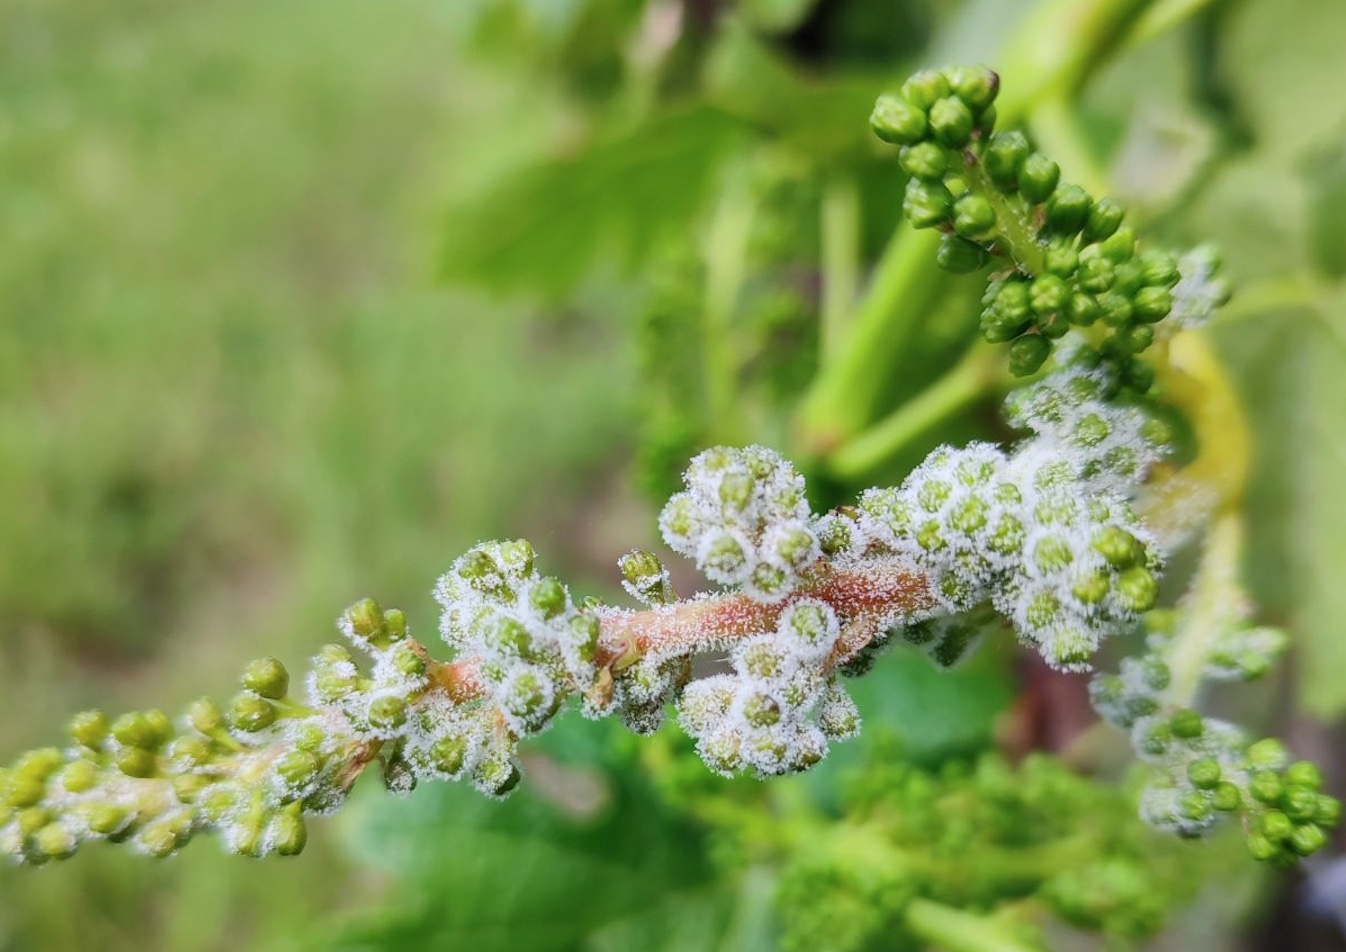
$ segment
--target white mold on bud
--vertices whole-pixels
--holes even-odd
[[[716,447],[693,458],[683,478],[688,489],[672,497],[660,516],[660,529],[669,547],[693,559],[708,578],[723,585],[738,586],[757,601],[772,603],[784,599],[796,588],[801,573],[818,560],[822,552],[815,523],[808,507],[803,480],[788,462],[774,452],[758,445],[741,448]]]

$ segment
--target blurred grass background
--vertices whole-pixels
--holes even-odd
[[[245,660],[271,652],[296,666],[330,635],[335,614],[365,593],[404,607],[423,630],[435,619],[429,590],[436,574],[473,541],[502,534],[526,536],[582,590],[610,584],[615,556],[652,538],[650,511],[628,488],[637,381],[630,281],[581,280],[563,307],[490,296],[435,279],[445,212],[558,143],[582,142],[584,97],[623,109],[615,45],[644,4],[630,0],[527,2],[534,33],[568,38],[521,51],[518,21],[476,19],[487,3],[450,0],[118,0],[0,0],[0,671],[0,751],[49,743],[71,710],[158,704],[171,711],[198,694],[228,695]],[[1346,43],[1341,0],[1253,0],[1215,4],[1197,37],[1216,37],[1220,49],[1200,51],[1193,35],[1170,36],[1123,57],[1089,88],[1088,138],[1126,194],[1167,210],[1157,225],[1174,241],[1220,237],[1237,280],[1254,282],[1299,270],[1315,256],[1316,311],[1290,293],[1272,301],[1277,319],[1233,323],[1219,335],[1265,440],[1253,489],[1254,584],[1270,621],[1297,623],[1315,652],[1320,710],[1346,697],[1334,674],[1346,521],[1337,478],[1346,459],[1334,415],[1345,405],[1339,226],[1346,203],[1337,40]],[[377,841],[352,858],[319,822],[307,853],[289,862],[246,863],[200,843],[166,864],[105,848],[39,871],[0,869],[0,951],[305,949],[319,924],[381,894]],[[868,98],[879,74],[899,73],[939,26],[941,61],[949,48],[990,56],[1025,3],[895,2],[890,34],[874,35],[861,15],[840,19],[828,40],[851,49]],[[575,207],[548,238],[559,254],[619,257]],[[943,716],[951,697],[930,681],[928,701],[894,713],[893,724]],[[689,153],[704,139],[731,153],[737,132],[692,116]],[[408,810],[430,829],[462,804],[442,791]],[[766,23],[808,3],[760,0],[743,5]],[[569,89],[546,77],[564,59]],[[889,209],[867,223],[885,238]]]
[[[576,513],[621,482],[605,475],[629,422],[629,374],[612,307],[548,314],[435,286],[430,259],[444,192],[527,150],[565,112],[462,64],[455,51],[461,15],[441,0],[277,0],[236,2],[6,0],[0,7],[0,339],[0,652],[0,750],[45,743],[70,711],[92,704],[119,709],[152,697],[170,711],[197,694],[229,692],[243,660],[270,652],[296,664],[332,635],[333,619],[350,600],[369,592],[433,623],[429,590],[437,573],[466,546],[491,533],[531,534],[553,559],[583,562],[582,542],[553,513]],[[317,844],[295,864],[240,864],[207,847],[163,866],[109,849],[39,874],[0,868],[0,950],[297,948],[294,930],[349,899],[350,876],[330,844]]]

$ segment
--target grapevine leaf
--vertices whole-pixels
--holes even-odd
[[[620,266],[636,267],[661,237],[687,227],[702,209],[722,159],[742,142],[741,125],[715,109],[698,107],[662,114],[613,139],[596,142],[573,156],[542,162],[509,175],[495,187],[450,211],[440,252],[443,276],[491,288],[559,293],[575,285],[602,256],[612,255]]]
[[[1346,379],[1340,372],[1346,357],[1346,299],[1340,293],[1313,309],[1265,316],[1261,321],[1230,325],[1221,336],[1239,376],[1259,440],[1248,508],[1251,532],[1250,571],[1253,587],[1273,620],[1287,620],[1296,639],[1302,705],[1313,714],[1326,717],[1346,711],[1346,683],[1339,673],[1346,668],[1346,643],[1339,630],[1346,613],[1346,588],[1339,582],[1346,571],[1346,500],[1340,489],[1346,482],[1346,440],[1339,418],[1346,401]]]
[[[1340,134],[1346,123],[1346,98],[1337,94],[1340,50],[1346,47],[1346,5],[1318,0],[1258,0],[1237,5],[1230,11],[1228,29],[1223,32],[1222,50],[1225,75],[1252,123],[1261,146],[1284,155],[1302,155],[1308,148]]]
[[[340,952],[390,952],[412,948],[470,948],[479,952],[520,949],[563,952],[579,949],[639,948],[673,952],[712,947],[731,920],[733,893],[720,888],[692,829],[668,815],[632,769],[615,768],[592,779],[614,784],[609,801],[595,811],[561,807],[538,792],[544,783],[535,777],[507,803],[492,802],[459,785],[432,785],[418,791],[396,810],[389,810],[381,790],[357,806],[349,841],[357,853],[397,876],[398,902],[346,925],[327,947]],[[591,768],[602,752],[611,761],[611,748],[594,748],[593,736],[611,737],[603,728],[577,721],[558,728],[547,746],[567,752]]]

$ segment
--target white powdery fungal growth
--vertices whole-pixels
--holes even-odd
[[[760,602],[781,602],[798,584],[800,574],[820,557],[820,547],[805,494],[804,480],[783,457],[762,446],[740,448],[717,447],[695,456],[683,478],[688,489],[673,496],[661,513],[659,524],[666,543],[674,550],[693,559],[707,577],[720,584],[741,586],[744,592]]]
[[[679,699],[679,719],[684,729],[696,740],[698,753],[712,770],[727,777],[745,769],[763,777],[809,769],[826,755],[828,742],[853,736],[859,730],[859,714],[852,700],[826,669],[840,632],[836,615],[828,604],[807,597],[790,604],[781,615],[776,631],[747,638],[735,645],[730,656],[734,673],[703,678],[688,685]]]
[[[1133,495],[1153,465],[1168,454],[1168,428],[1139,406],[1120,404],[1103,399],[1109,385],[1106,371],[1068,367],[1010,395],[1006,402],[1006,415],[1011,425],[1037,433],[1037,447],[1049,446],[1070,461],[1079,492],[1090,493],[1100,489],[1124,496]]]
[[[1199,763],[1219,768],[1213,772],[1227,784],[1246,789],[1249,781],[1246,753],[1248,742],[1243,732],[1233,724],[1212,718],[1200,719],[1201,727],[1196,736],[1176,736],[1170,720],[1159,714],[1138,719],[1133,727],[1138,753],[1158,768],[1141,794],[1140,813],[1143,820],[1155,828],[1189,837],[1204,835],[1219,821],[1222,812],[1215,806],[1217,794],[1214,785],[1194,782],[1190,765]]]
[[[536,732],[549,719],[562,692],[588,689],[597,673],[595,665],[599,627],[597,616],[576,609],[565,586],[553,578],[538,574],[533,566],[533,547],[521,541],[482,543],[458,560],[436,585],[435,596],[444,608],[440,628],[445,641],[461,656],[480,660],[479,672],[511,728],[521,734]]]
[[[869,489],[859,499],[858,549],[887,551],[908,557],[928,575],[947,615],[966,613],[989,601],[1053,667],[1085,671],[1104,636],[1133,628],[1139,614],[1154,606],[1158,555],[1124,497],[1163,451],[1150,419],[1140,409],[1109,407],[1102,402],[1103,381],[1089,371],[1062,371],[1028,388],[1010,403],[1011,419],[1039,431],[1009,455],[989,444],[939,448],[896,489]],[[975,628],[958,624],[938,630],[924,623],[907,632],[945,665],[960,658],[975,634]]]
[[[1219,268],[1219,259],[1214,249],[1208,246],[1200,246],[1186,253],[1178,261],[1180,279],[1171,292],[1172,308],[1164,325],[1185,330],[1199,327],[1209,322],[1215,311],[1229,299],[1230,291],[1228,284],[1216,275]]]

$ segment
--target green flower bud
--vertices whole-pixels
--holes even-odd
[[[77,743],[92,750],[96,750],[100,748],[110,729],[109,720],[101,710],[87,710],[76,715],[71,719],[68,729],[71,736]]]
[[[1249,766],[1255,769],[1263,769],[1280,770],[1287,764],[1289,756],[1287,750],[1281,742],[1274,738],[1265,738],[1250,745],[1246,753]]]
[[[271,822],[269,833],[277,853],[282,856],[292,856],[300,854],[305,847],[307,840],[307,830],[303,815],[296,809],[286,809]]]
[[[929,109],[928,120],[932,135],[940,143],[951,148],[961,149],[968,144],[975,121],[975,117],[966,103],[954,96],[947,96],[935,102]]]
[[[1170,289],[1178,283],[1181,277],[1178,269],[1176,260],[1170,255],[1165,253],[1151,251],[1142,255],[1140,259],[1141,270],[1140,274],[1143,284],[1166,289]]]
[[[1025,335],[1013,341],[1009,348],[1009,368],[1012,376],[1021,377],[1032,375],[1040,369],[1050,355],[1052,348],[1051,342],[1040,335]]]
[[[984,168],[990,178],[1002,188],[1017,188],[1019,172],[1031,151],[1031,147],[1023,134],[1017,131],[995,133],[989,140],[982,157]]]
[[[1101,256],[1096,256],[1082,260],[1079,265],[1078,280],[1081,288],[1086,291],[1097,294],[1109,290],[1113,284],[1115,268],[1110,260]]]
[[[887,142],[900,145],[917,143],[923,139],[927,130],[927,118],[924,110],[898,96],[884,95],[879,97],[870,117],[871,128],[877,137]]]
[[[71,793],[81,793],[89,791],[97,784],[99,773],[97,766],[89,761],[81,759],[73,761],[64,768],[60,775],[60,781],[62,786]]]
[[[233,700],[229,714],[230,723],[234,728],[248,732],[260,731],[272,725],[276,718],[276,709],[268,700],[250,692],[241,692]]]
[[[1209,758],[1202,758],[1190,762],[1187,767],[1187,777],[1193,786],[1201,790],[1214,790],[1221,781],[1221,769],[1219,764],[1216,760]]]
[[[211,779],[202,774],[176,774],[172,779],[172,784],[176,798],[182,803],[187,804],[193,803],[197,798],[211,783]]]
[[[1286,770],[1284,776],[1284,781],[1287,785],[1300,787],[1315,793],[1321,789],[1323,782],[1323,777],[1321,771],[1313,762],[1302,760],[1290,765]]]
[[[439,739],[429,748],[429,759],[435,768],[447,774],[455,775],[462,769],[467,750],[467,743],[464,738],[457,736],[448,736]]]
[[[427,669],[427,660],[424,654],[412,642],[402,642],[394,648],[390,659],[392,667],[401,674],[409,678],[419,678],[424,676]]]
[[[377,602],[371,598],[365,598],[350,606],[345,613],[345,619],[352,637],[382,647],[386,642],[388,634],[382,610]],[[494,562],[480,550],[475,550],[464,558],[465,566],[459,571],[462,576],[475,586],[483,577],[476,574],[480,568],[473,556],[483,556],[490,564],[490,569],[494,573],[495,569]]]
[[[535,557],[535,550],[529,541],[525,539],[517,539],[500,543],[498,548],[499,558],[507,572],[517,577],[530,576],[533,572]]]
[[[1085,190],[1078,185],[1068,184],[1059,186],[1048,198],[1046,204],[1046,223],[1051,230],[1059,234],[1076,234],[1084,227],[1093,204],[1091,198]]]
[[[400,609],[387,609],[383,614],[384,618],[384,625],[388,641],[393,642],[399,641],[405,637],[408,629],[405,613]]]
[[[214,785],[203,792],[197,805],[202,817],[211,824],[221,824],[234,810],[239,800],[236,791],[229,786],[221,785]]]
[[[1213,812],[1210,800],[1206,795],[1198,791],[1193,791],[1184,795],[1181,801],[1180,811],[1183,816],[1195,821],[1202,822],[1208,820]]]
[[[146,825],[139,834],[138,841],[141,846],[149,855],[159,858],[164,858],[171,855],[187,842],[190,837],[190,820],[180,816],[161,818]]]
[[[1045,269],[1048,273],[1064,278],[1072,276],[1076,271],[1079,264],[1078,253],[1069,245],[1054,244],[1048,247],[1045,256]]]
[[[1184,709],[1173,714],[1169,721],[1171,731],[1174,736],[1181,739],[1195,739],[1201,737],[1204,732],[1204,722],[1201,716],[1197,711],[1190,709]]]
[[[944,235],[937,252],[937,263],[946,270],[956,274],[971,273],[983,267],[989,259],[988,253],[979,245],[956,235]]]
[[[566,595],[564,587],[557,579],[550,577],[543,577],[536,582],[530,592],[530,602],[545,618],[550,619],[555,617],[564,611],[566,603]]]
[[[947,79],[939,70],[921,70],[907,79],[901,89],[902,96],[906,101],[920,109],[928,110],[940,99],[949,95],[951,87]]]
[[[1068,544],[1059,537],[1049,536],[1040,540],[1035,547],[1033,554],[1034,560],[1039,569],[1045,572],[1057,571],[1066,567],[1073,561],[1073,554]]]
[[[264,851],[264,830],[262,818],[251,816],[238,821],[230,839],[230,848],[237,855],[257,858],[262,856]]]
[[[1270,862],[1279,856],[1281,851],[1279,845],[1261,834],[1253,833],[1248,837],[1247,844],[1250,855],[1259,862]]]
[[[1124,210],[1120,204],[1109,198],[1103,198],[1094,203],[1089,212],[1084,228],[1084,236],[1086,240],[1093,242],[1103,241],[1113,235],[1119,227],[1124,217]]]
[[[1319,827],[1311,824],[1307,824],[1296,827],[1289,837],[1288,844],[1291,850],[1296,854],[1302,857],[1306,857],[1315,853],[1324,847],[1327,841],[1326,833]]]
[[[200,737],[185,735],[174,740],[168,750],[168,756],[175,761],[183,762],[192,766],[198,766],[209,762],[213,759],[214,751],[210,742]]]
[[[1263,803],[1278,803],[1285,789],[1279,775],[1274,770],[1258,770],[1252,775],[1249,785],[1249,793],[1256,800]]]
[[[498,617],[487,631],[486,644],[491,651],[501,654],[528,657],[532,652],[532,640],[527,628],[520,622],[515,619],[507,617]]]
[[[1151,326],[1142,324],[1130,326],[1120,329],[1113,339],[1122,351],[1128,354],[1135,354],[1143,352],[1150,347],[1155,338],[1155,332]]]
[[[741,511],[749,505],[756,489],[756,481],[751,473],[740,471],[732,471],[724,474],[719,485],[718,494],[720,500],[730,511]]]
[[[1133,256],[1135,251],[1135,233],[1128,227],[1119,227],[1111,236],[1101,242],[1099,246],[1101,255],[1117,265],[1130,260]]]
[[[778,723],[781,717],[780,705],[768,695],[761,693],[754,693],[745,700],[743,708],[743,714],[748,723],[758,727],[766,727]]]
[[[743,652],[742,661],[745,670],[754,678],[763,679],[773,678],[779,675],[783,669],[783,658],[780,649],[770,644],[760,643],[751,646]]]
[[[725,577],[732,577],[744,569],[748,556],[741,543],[735,536],[728,533],[723,533],[712,540],[707,548],[704,560],[706,568]]]
[[[287,695],[289,684],[289,674],[284,665],[275,657],[267,657],[252,661],[245,669],[241,680],[243,687],[265,698],[279,700]]]
[[[32,835],[32,848],[44,859],[64,859],[74,854],[78,845],[78,839],[71,830],[58,821],[45,825]]]
[[[579,658],[586,663],[591,663],[596,659],[601,626],[598,618],[592,614],[576,615],[569,623],[569,630]]]
[[[44,779],[25,775],[16,770],[8,775],[0,784],[0,801],[11,808],[20,809],[31,807],[41,802],[46,792]]]
[[[1173,734],[1170,723],[1165,720],[1157,720],[1146,726],[1136,739],[1136,747],[1142,753],[1153,756],[1161,756],[1167,752],[1171,742]]]
[[[1122,382],[1133,391],[1139,394],[1145,394],[1152,386],[1155,379],[1155,372],[1152,366],[1139,358],[1131,358],[1122,368]]]
[[[474,771],[474,781],[479,788],[492,795],[502,797],[507,795],[515,789],[521,780],[521,774],[516,765],[509,761],[498,761],[489,759],[477,765]]]
[[[1088,605],[1100,604],[1106,597],[1111,588],[1109,578],[1101,572],[1089,572],[1076,579],[1072,586],[1072,595],[1081,602]]]
[[[1295,823],[1304,823],[1314,820],[1317,810],[1317,794],[1306,788],[1287,785],[1279,802],[1281,808]]]
[[[1153,607],[1158,596],[1158,584],[1153,574],[1144,568],[1138,566],[1124,570],[1118,578],[1115,590],[1118,601],[1125,608],[1134,612],[1144,612]]]
[[[924,141],[903,148],[899,154],[899,164],[907,174],[920,179],[938,182],[949,168],[949,157],[946,149],[934,142]]]
[[[396,696],[384,696],[376,699],[370,704],[367,715],[370,726],[380,730],[391,730],[401,726],[406,722],[406,701]]]
[[[956,506],[950,516],[950,524],[958,531],[969,535],[978,532],[987,524],[987,504],[982,500],[974,496],[964,500]]]
[[[207,698],[201,698],[191,704],[188,710],[188,718],[193,727],[202,734],[211,735],[220,729],[223,725],[223,717],[217,705],[211,700]]]
[[[1070,297],[1067,307],[1067,314],[1069,323],[1079,326],[1090,326],[1097,322],[1103,314],[1103,310],[1097,299],[1089,294],[1075,294]]]
[[[1217,810],[1223,812],[1230,812],[1238,809],[1242,802],[1242,795],[1237,785],[1228,781],[1220,781],[1214,788],[1212,792],[1212,806]]]
[[[946,71],[951,89],[973,111],[980,112],[991,106],[998,94],[1000,83],[999,76],[993,71],[984,67],[958,67]]]
[[[1045,274],[1034,280],[1030,286],[1030,305],[1035,313],[1045,316],[1061,310],[1067,304],[1070,294],[1068,287],[1063,279],[1053,274]]]
[[[1318,794],[1314,822],[1323,827],[1334,827],[1340,819],[1341,803],[1337,798],[1322,794]]]
[[[318,777],[323,765],[322,761],[316,753],[301,749],[292,749],[284,754],[276,763],[275,769],[288,787],[295,790],[302,789]]]
[[[904,212],[914,227],[919,228],[934,227],[948,220],[953,202],[953,197],[948,188],[941,183],[934,183],[913,179],[907,185],[903,206]]]
[[[1260,832],[1269,839],[1273,841],[1285,840],[1294,831],[1294,826],[1289,818],[1279,810],[1268,810],[1261,816],[1258,826]]]
[[[102,802],[89,802],[80,804],[80,815],[90,831],[101,836],[111,836],[121,831],[128,819],[127,812],[123,807],[114,804]]]
[[[147,778],[155,775],[157,768],[157,758],[151,751],[141,747],[127,747],[117,753],[116,764],[119,770],[127,776],[135,778]]]
[[[1057,164],[1040,153],[1032,153],[1024,159],[1018,175],[1018,186],[1021,193],[1028,202],[1035,204],[1045,201],[1057,187],[1060,172]]]
[[[1091,547],[1115,568],[1124,569],[1135,565],[1144,559],[1144,549],[1135,536],[1120,527],[1108,526],[1096,533],[1091,541]]]
[[[146,712],[131,712],[123,715],[114,722],[111,729],[113,735],[120,744],[154,750],[171,736],[172,727],[166,716],[160,710]]]
[[[987,199],[979,195],[968,193],[958,198],[953,207],[954,216],[953,225],[956,232],[967,239],[986,238],[994,232],[996,224],[996,218],[994,210]]]
[[[1172,306],[1171,294],[1167,289],[1158,287],[1143,287],[1137,291],[1132,299],[1132,311],[1138,320],[1148,323],[1153,323],[1162,319],[1170,313]]]

